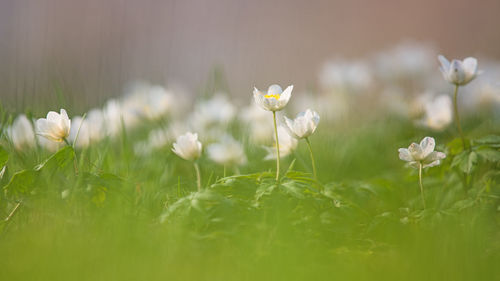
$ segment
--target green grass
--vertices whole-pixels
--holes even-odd
[[[397,149],[432,133],[414,128],[408,121],[387,118],[355,124],[322,124],[311,140],[317,163],[319,181],[312,180],[308,151],[305,142],[301,142],[296,152],[283,160],[281,185],[276,185],[274,178],[275,162],[262,160],[264,153],[257,145],[247,144],[248,165],[241,168],[241,175],[233,175],[203,157],[200,162],[204,189],[196,194],[196,180],[191,163],[178,158],[166,147],[146,158],[133,155],[132,143],[145,134],[138,130],[116,140],[107,140],[83,150],[64,149],[52,156],[41,150],[17,152],[3,139],[4,155],[8,155],[7,170],[1,181],[4,191],[0,197],[0,218],[7,218],[19,201],[19,207],[7,222],[0,223],[0,280],[500,280],[500,193],[499,138],[483,139],[487,135],[498,134],[498,124],[468,120],[464,128],[474,140],[478,161],[468,166],[469,152],[457,148],[453,129],[435,136],[439,149],[448,155],[442,165],[424,171],[424,185],[428,208],[423,211],[419,192],[417,171],[404,167],[404,162],[398,159]],[[69,189],[69,195],[63,199],[60,193]],[[15,173],[27,169],[25,173],[11,179]],[[468,182],[463,182],[465,169]]]

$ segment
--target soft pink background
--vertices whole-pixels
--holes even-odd
[[[235,95],[250,95],[253,86],[265,87],[270,83],[295,84],[298,91],[317,82],[318,71],[325,59],[340,56],[353,57],[364,56],[407,39],[414,39],[425,42],[433,42],[439,51],[451,56],[483,55],[500,59],[500,0],[467,1],[463,0],[367,1],[285,1],[255,0],[241,1],[219,0],[215,1],[191,0],[166,1],[148,0],[0,0],[0,96],[4,104],[15,107],[34,106],[39,102],[47,102],[47,96],[53,98],[57,88],[72,101],[79,101],[79,105],[96,105],[102,103],[107,97],[120,95],[126,81],[141,78],[160,83],[172,81],[183,84],[195,94],[202,89],[215,65],[223,66],[230,88]]]

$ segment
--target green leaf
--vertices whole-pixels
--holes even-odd
[[[452,162],[451,167],[455,167],[458,166],[460,170],[464,172],[465,173],[471,173],[476,165],[477,165],[478,157],[477,153],[473,151],[471,152],[467,151],[463,151],[463,152],[459,154],[454,157]]]
[[[478,160],[477,153],[473,151],[468,156],[467,161],[464,166],[464,163],[462,163],[461,167],[462,171],[466,172],[467,173],[471,173],[474,168],[476,165]]]
[[[66,146],[57,152],[52,155],[47,159],[36,167],[35,168],[36,171],[45,170],[52,172],[59,169],[62,169],[68,166],[73,160],[75,156],[75,152],[71,146]]]
[[[496,135],[491,135],[475,140],[476,143],[483,144],[500,144],[500,136]]]
[[[0,171],[5,166],[8,160],[9,156],[6,150],[1,146],[0,147]]]
[[[4,191],[7,194],[5,195],[17,197],[28,195],[33,189],[36,176],[36,171],[30,170],[23,170],[14,174],[8,184],[3,187]]]
[[[477,154],[481,157],[488,161],[493,162],[499,162],[500,160],[500,151],[488,148],[487,149],[483,149],[477,150]]]
[[[463,146],[461,138],[456,138],[447,144],[449,151],[451,155],[456,155],[463,151]]]

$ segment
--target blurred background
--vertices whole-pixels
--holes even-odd
[[[450,57],[483,56],[500,59],[500,38],[498,30],[500,23],[500,0],[484,0],[477,2],[462,0],[381,1],[333,0],[294,1],[274,0],[235,1],[229,0],[206,1],[198,0],[169,1],[147,0],[142,1],[128,0],[0,0],[0,97],[4,107],[20,109],[40,103],[46,103],[62,93],[83,108],[103,104],[106,99],[120,95],[128,81],[140,79],[167,86],[180,85],[186,90],[183,94],[196,95],[217,75],[223,77],[231,94],[250,99],[253,86],[265,89],[270,83],[294,84],[298,91],[314,88],[324,63],[329,59],[346,58],[362,59],[374,53],[408,40],[432,44],[433,49]],[[439,76],[437,58],[433,70]],[[51,108],[59,108],[57,104],[48,103]]]

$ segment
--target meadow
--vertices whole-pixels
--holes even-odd
[[[469,60],[442,61],[440,74],[438,55],[422,46],[396,46],[366,61],[333,61],[326,64],[320,78],[321,88],[306,91],[263,85],[251,88],[237,107],[233,93],[222,91],[219,81],[203,90],[194,101],[175,90],[145,82],[131,83],[122,96],[107,101],[103,106],[75,113],[77,106],[56,98],[52,108],[37,108],[33,104],[24,112],[13,112],[4,106],[1,111],[0,186],[0,280],[500,280],[500,118],[499,63],[479,59],[475,64]]]

